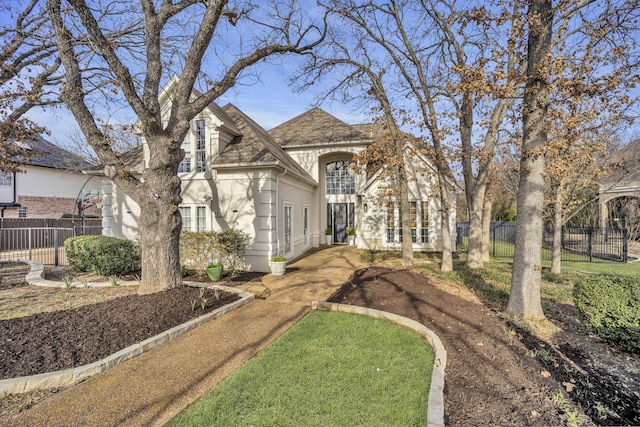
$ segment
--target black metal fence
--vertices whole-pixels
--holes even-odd
[[[0,260],[17,260],[21,259],[41,261],[43,264],[62,265],[69,265],[64,250],[64,241],[71,237],[81,235],[98,235],[102,234],[102,226],[95,226],[79,225],[71,227],[44,227],[0,228]]]
[[[602,262],[612,261],[619,262],[628,262],[628,231],[624,229],[602,228],[587,227],[583,228],[569,228],[563,227],[561,237],[562,261]],[[513,257],[515,246],[515,222],[491,222],[489,250],[491,257]],[[457,250],[463,252],[467,250],[469,230],[468,222],[457,223]],[[542,260],[552,260],[553,231],[550,227],[544,230],[542,246]]]

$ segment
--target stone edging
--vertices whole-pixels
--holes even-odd
[[[425,326],[408,318],[394,314],[369,308],[342,304],[314,301],[312,304],[312,309],[327,311],[333,311],[357,314],[383,319],[410,329],[415,331],[424,336],[432,347],[435,353],[428,404],[428,412],[427,427],[444,427],[444,399],[443,395],[444,387],[444,379],[446,364],[446,351],[439,337],[432,331]]]
[[[43,278],[44,270],[44,266],[42,262],[29,260],[19,260],[19,261],[30,265],[30,271],[26,277],[26,282],[31,285],[47,287],[54,287],[63,288],[67,287],[65,283],[56,281],[47,280]],[[109,282],[93,282],[84,284],[78,281],[76,281],[70,284],[70,287],[105,287],[114,286]],[[118,282],[118,286],[138,285],[138,282],[132,281],[123,281]]]
[[[9,393],[23,393],[35,390],[60,387],[77,383],[141,354],[159,346],[193,329],[198,326],[223,315],[250,302],[255,298],[254,294],[237,289],[218,285],[204,285],[193,282],[184,282],[189,286],[210,288],[238,294],[240,299],[197,318],[177,326],[119,351],[101,360],[85,365],[69,369],[21,377],[0,380],[0,394]],[[32,270],[29,275],[37,274],[41,282],[51,282],[41,278],[42,268],[39,274],[30,261],[32,265]],[[28,282],[42,286],[52,286],[52,285]]]

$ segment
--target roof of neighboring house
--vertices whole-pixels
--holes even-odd
[[[30,150],[33,154],[28,163],[20,160],[15,161],[19,163],[23,163],[27,165],[68,170],[81,170],[92,166],[81,157],[58,146],[48,141],[41,137],[36,138],[20,144]]]
[[[234,137],[230,143],[226,146],[221,155],[214,159],[213,166],[218,167],[229,165],[266,165],[277,164],[307,180],[315,182],[311,176],[296,162],[272,139],[269,133],[234,105],[229,104],[222,108],[235,124],[242,134]]]
[[[612,168],[611,174],[601,181],[601,192],[605,186],[612,187],[605,190],[608,191],[615,189],[616,186],[627,186],[632,184],[637,186],[640,181],[640,138],[632,141],[622,148],[611,155],[605,162],[608,166]]]
[[[270,130],[269,134],[276,142],[282,146],[296,146],[345,143],[346,142],[369,141],[371,138],[364,134],[356,127],[348,124],[319,108],[316,107]]]

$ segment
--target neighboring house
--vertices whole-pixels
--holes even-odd
[[[619,198],[629,198],[640,199],[640,139],[636,139],[621,149],[610,156],[606,163],[611,169],[611,173],[604,179],[600,181],[599,188],[600,226],[603,228],[614,226],[620,226],[623,224],[613,224],[610,217],[610,202]]]
[[[16,158],[15,163],[21,163],[22,172],[14,173],[8,173],[0,172],[0,217],[15,218],[60,218],[64,215],[78,213],[78,202],[84,200],[88,202],[90,197],[94,195],[99,195],[100,180],[83,174],[81,170],[91,166],[80,157],[42,138],[38,138],[27,143],[21,142],[23,147],[33,152],[30,162],[26,163]],[[87,204],[83,214],[100,215],[100,210]]]
[[[334,243],[347,242],[346,231],[349,226],[355,228],[357,247],[383,250],[400,248],[399,204],[380,196],[379,190],[386,184],[374,175],[357,174],[348,166],[354,155],[372,142],[376,127],[369,125],[349,125],[317,107],[267,132],[236,107],[230,104],[222,108],[213,103],[195,118],[182,146],[186,154],[178,172],[182,180],[182,203],[180,207],[184,230],[196,231],[235,228],[247,232],[251,242],[245,255],[245,269],[256,271],[268,271],[270,257],[280,254],[292,259],[325,242],[325,229],[330,226]],[[442,248],[439,200],[434,190],[436,183],[433,173],[423,175],[415,171],[430,169],[427,159],[417,154],[412,158],[410,187],[412,236],[415,251],[438,251]],[[103,178],[103,234],[132,239],[137,238],[139,207],[109,180]],[[148,152],[144,139],[142,147],[129,153],[128,163],[132,170],[141,175],[148,160]],[[168,114],[173,79],[160,98],[164,114]],[[449,199],[452,207],[451,230],[455,242],[455,194]]]

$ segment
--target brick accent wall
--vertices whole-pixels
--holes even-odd
[[[76,199],[70,198],[45,197],[21,196],[17,199],[22,208],[27,208],[27,218],[60,218],[65,214],[78,214],[76,206]],[[4,217],[9,218],[19,218],[19,208],[7,208],[4,212]],[[101,210],[94,207],[91,207],[84,210],[84,215],[88,215],[101,216]]]

